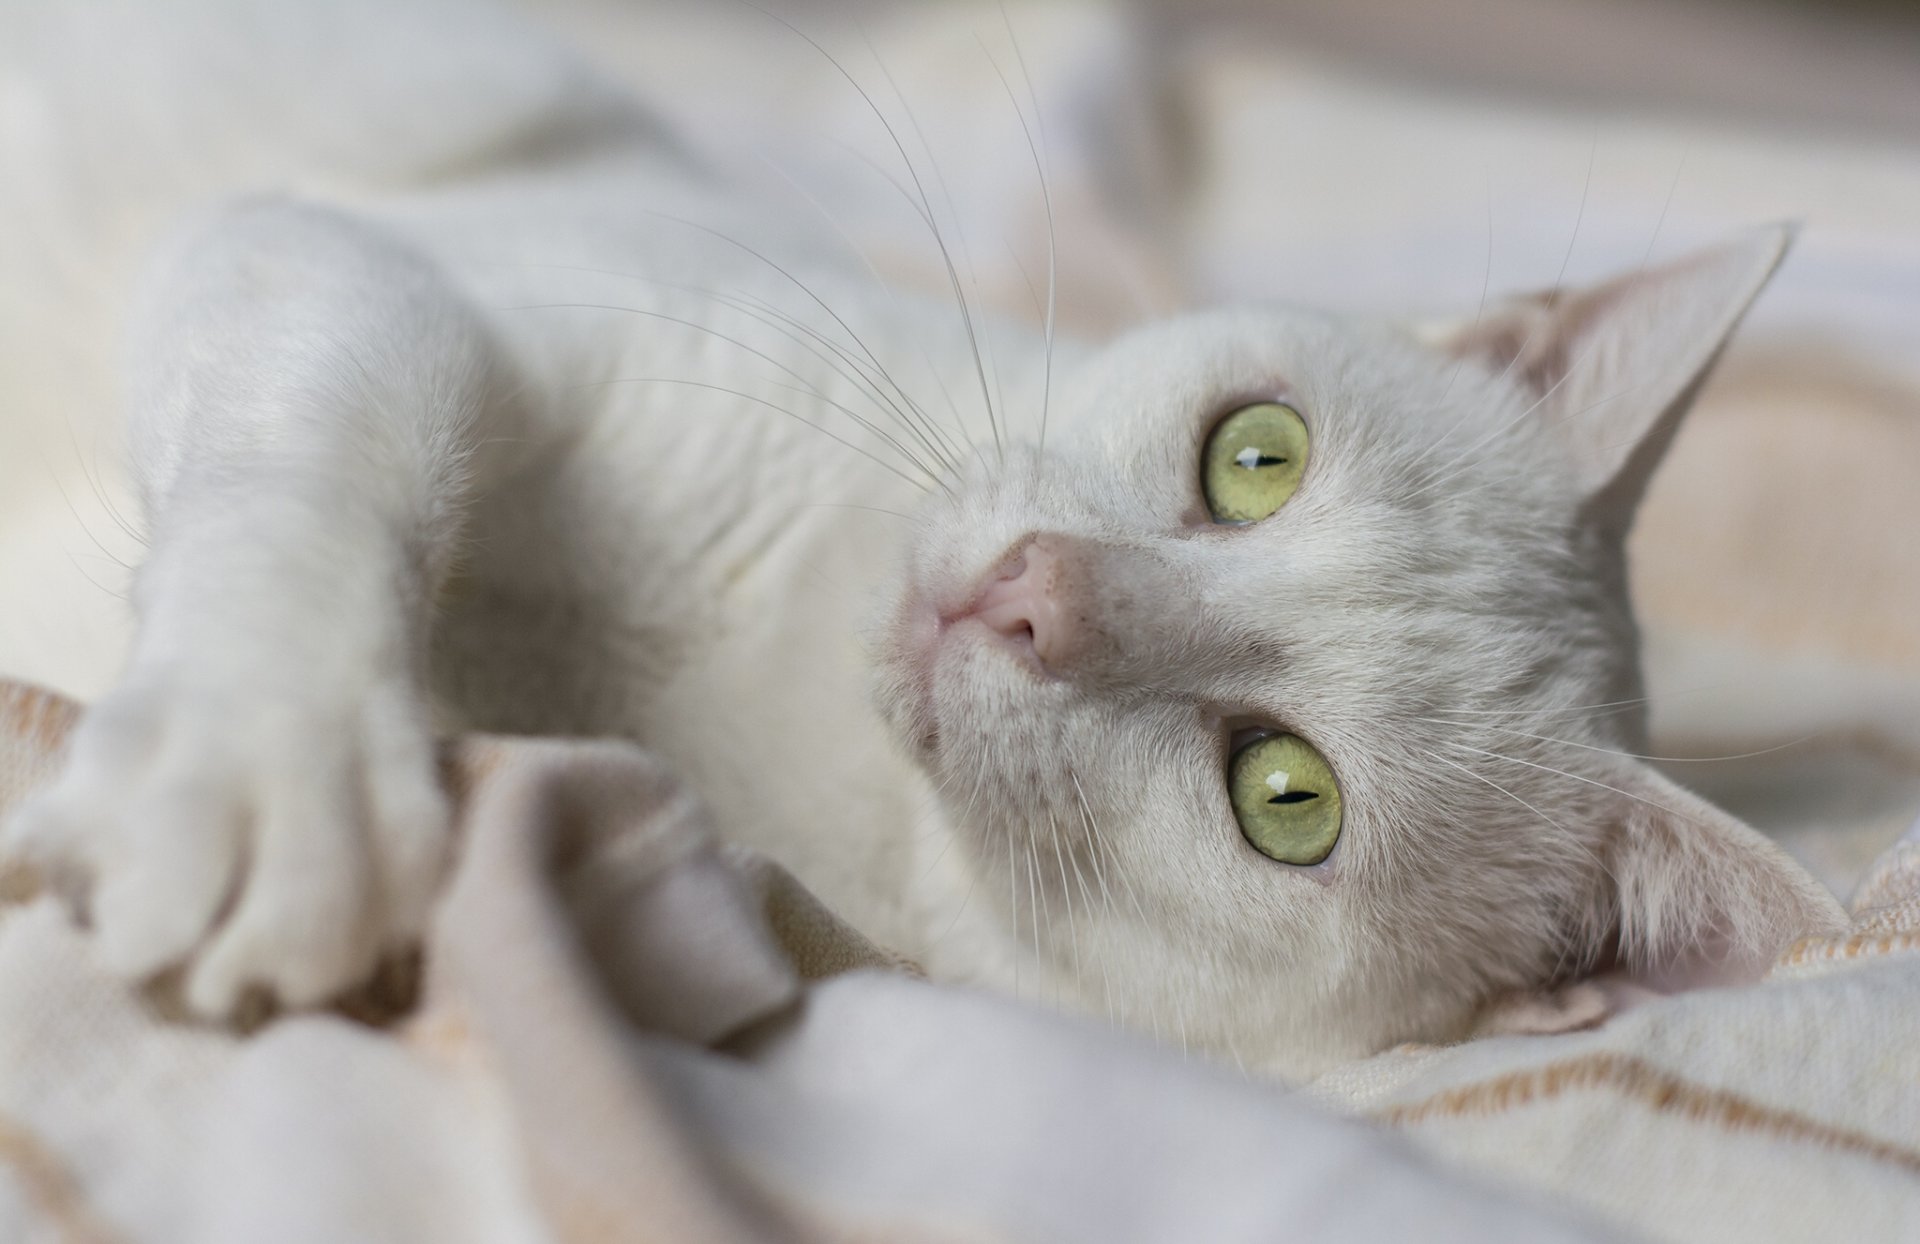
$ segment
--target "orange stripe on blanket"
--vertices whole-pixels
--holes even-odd
[[[38,752],[48,753],[59,749],[81,714],[80,705],[64,696],[32,685],[0,680],[0,728],[15,738],[24,740]]]
[[[119,1237],[102,1222],[87,1204],[76,1180],[54,1151],[31,1131],[0,1116],[0,1161],[13,1171],[26,1198],[54,1225],[63,1244],[115,1244]]]
[[[1920,933],[1900,931],[1886,933],[1860,932],[1844,939],[1830,938],[1808,939],[1797,943],[1777,961],[1776,968],[1800,966],[1810,963],[1875,957],[1920,948]]]
[[[1399,1127],[1437,1120],[1493,1116],[1579,1092],[1607,1091],[1629,1098],[1659,1113],[1676,1114],[1691,1121],[1735,1132],[1756,1133],[1830,1148],[1898,1166],[1920,1176],[1920,1153],[1857,1131],[1841,1128],[1728,1091],[1697,1085],[1637,1058],[1615,1053],[1600,1052],[1455,1088],[1418,1102],[1390,1107],[1374,1113],[1375,1119]]]

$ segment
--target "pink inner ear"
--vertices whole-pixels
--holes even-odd
[[[1792,238],[1793,229],[1777,225],[1650,269],[1640,269],[1594,286],[1512,299],[1444,341],[1444,349],[1482,359],[1493,371],[1534,394],[1540,422],[1557,430],[1596,518],[1623,532],[1650,474],[1664,452],[1694,392],[1725,341],[1780,260]]]
[[[1652,1001],[1693,990],[1753,983],[1765,976],[1766,962],[1749,956],[1735,956],[1704,947],[1697,952],[1648,969],[1602,968],[1591,975],[1540,990],[1516,992],[1495,999],[1483,1009],[1474,1027],[1474,1036],[1509,1035],[1547,1035],[1599,1027],[1617,1014]]]
[[[1550,1035],[1599,1027],[1614,1015],[1665,995],[1660,991],[1650,989],[1624,973],[1609,971],[1546,990],[1511,994],[1495,1000],[1483,1009],[1474,1026],[1473,1036],[1518,1035]]]

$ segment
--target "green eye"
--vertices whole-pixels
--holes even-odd
[[[1231,758],[1228,779],[1229,799],[1243,835],[1256,850],[1280,862],[1299,865],[1317,864],[1328,856],[1340,835],[1342,820],[1342,799],[1332,771],[1320,753],[1301,738],[1286,733],[1259,737],[1240,748]]]
[[[1276,402],[1243,407],[1224,418],[1211,433],[1204,450],[1202,469],[1203,492],[1215,523],[1238,524],[1257,522],[1279,509],[1296,491],[1307,461],[1309,436],[1305,422],[1293,408]]]

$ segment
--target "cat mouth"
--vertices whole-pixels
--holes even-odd
[[[969,724],[985,713],[991,718],[1007,710],[1007,696],[1054,680],[1035,651],[1030,633],[1005,632],[976,617],[966,616],[949,620],[935,616],[930,639],[914,662],[917,703],[913,706],[914,737],[923,757],[932,764],[948,744],[942,722],[958,722],[962,736],[973,732]]]
[[[1015,659],[1018,664],[1039,676],[1049,676],[1038,653],[1032,628],[1026,622],[1003,626],[976,616],[966,616],[949,621],[942,620],[939,644],[944,645],[959,642],[974,642],[988,648],[1000,649]]]

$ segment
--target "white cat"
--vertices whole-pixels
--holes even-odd
[[[153,544],[138,581],[139,636],[122,682],[83,723],[66,773],[9,831],[87,904],[105,962],[132,979],[183,966],[190,1005],[217,1018],[255,985],[298,1007],[324,1003],[419,935],[450,847],[432,742],[449,729],[627,736],[672,759],[728,836],[774,855],[855,925],[946,979],[981,982],[1083,1009],[1291,1076],[1409,1039],[1457,1038],[1503,999],[1545,996],[1614,968],[1655,984],[1750,974],[1791,936],[1840,926],[1835,901],[1762,838],[1643,765],[1644,710],[1621,546],[1637,500],[1703,374],[1789,243],[1778,228],[1608,283],[1421,330],[1278,308],[1225,309],[1153,325],[1097,349],[1010,323],[955,325],[952,303],[887,294],[816,229],[769,215],[677,152],[646,113],[569,67],[494,139],[397,187],[372,174],[330,196],[238,198],[208,211],[161,259],[136,317],[130,436]],[[438,105],[458,128],[458,83]]]

